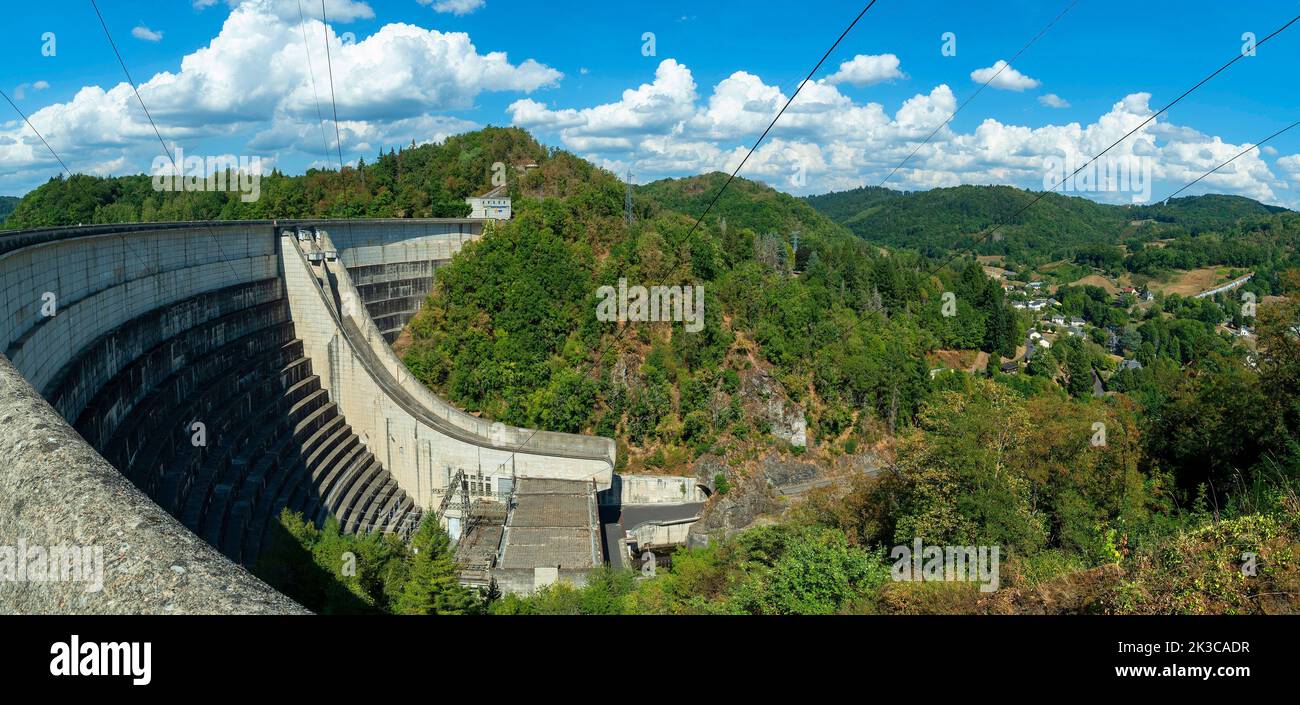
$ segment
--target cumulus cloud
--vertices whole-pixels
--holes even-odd
[[[625,151],[632,148],[634,139],[645,135],[669,131],[677,124],[691,117],[694,110],[696,84],[689,69],[672,59],[660,63],[652,82],[624,91],[620,101],[583,109],[552,110],[532,99],[522,99],[511,104],[508,108],[513,124],[529,129],[560,130],[566,144],[577,150],[586,152]]]
[[[224,0],[225,4],[232,10],[244,5],[257,5],[260,12],[267,13],[287,22],[296,23],[299,17],[299,7],[301,3],[308,17],[319,16],[321,2],[317,0]],[[327,17],[330,22],[346,23],[362,19],[371,19],[375,16],[372,8],[365,2],[358,0],[325,0],[324,4]],[[222,3],[222,0],[194,0],[193,6],[199,10]]]
[[[852,60],[842,63],[837,72],[826,79],[829,84],[836,85],[846,83],[860,87],[897,79],[906,78],[900,69],[900,61],[896,55],[890,54],[881,55],[857,55]]]
[[[485,5],[485,0],[417,0],[423,5],[431,5],[436,12],[453,14],[458,16],[471,13]]]
[[[440,143],[450,136],[481,128],[477,123],[451,116],[424,115],[389,122],[367,121],[340,121],[339,130],[345,148],[344,159],[351,165],[357,161],[348,154],[371,154],[387,145],[399,145]],[[261,153],[273,153],[293,149],[318,159],[319,166],[337,165],[336,137],[331,124],[323,126],[315,120],[282,119],[257,132],[248,142],[248,148]]]
[[[132,29],[132,35],[137,38],[145,41],[156,42],[160,41],[163,37],[163,33],[159,31],[154,31],[143,25],[138,25]]]
[[[1292,179],[1300,180],[1300,154],[1278,158],[1276,162],[1279,169],[1281,169]]]
[[[451,130],[474,128],[474,122],[429,116],[439,112],[470,108],[482,92],[530,93],[558,82],[564,74],[530,59],[515,63],[503,52],[480,51],[466,33],[436,31],[406,24],[388,24],[356,42],[344,42],[331,24],[327,31],[318,20],[307,20],[306,36],[317,38],[310,47],[318,84],[314,92],[295,1],[247,0],[229,3],[232,8],[219,33],[206,45],[183,57],[177,70],[160,72],[139,84],[140,92],[166,141],[184,144],[205,138],[247,140],[249,150],[295,149],[307,154],[322,151],[315,95],[328,102],[330,89],[323,83],[321,42],[329,41],[344,152],[364,153],[388,143],[433,140]],[[117,169],[119,173],[140,159],[145,165],[161,148],[127,83],[109,87],[85,86],[68,101],[42,107],[29,117],[74,170]],[[0,185],[8,191],[13,183],[31,184],[30,169],[49,169],[51,158],[26,127],[13,121],[0,125],[0,137],[13,138],[13,144],[0,144]],[[362,3],[328,0],[340,17],[364,17],[371,10]],[[333,125],[328,125],[329,144],[334,149]],[[128,162],[117,165],[124,154]]]
[[[995,64],[989,67],[978,69],[970,74],[973,81],[982,84],[988,83],[993,88],[1018,92],[1039,87],[1041,82],[1017,71],[1004,60],[998,60]]]
[[[147,78],[139,87],[166,140],[196,154],[205,140],[222,142],[221,152],[244,150],[265,157],[293,155],[322,167],[338,158],[334,126],[317,121],[316,94],[330,115],[320,42],[329,41],[344,158],[350,161],[391,145],[440,140],[479,125],[446,112],[472,109],[485,92],[512,93],[507,120],[621,174],[630,165],[640,179],[733,170],[790,96],[755,72],[738,70],[710,85],[700,85],[688,65],[667,58],[615,99],[600,104],[557,104],[534,94],[559,82],[564,74],[530,59],[513,60],[504,53],[480,49],[466,33],[435,31],[408,24],[386,24],[356,41],[344,41],[332,23],[374,16],[368,5],[354,0],[326,0],[332,26],[311,18],[306,29],[318,80],[314,93],[294,0],[224,0],[230,14],[211,42],[183,57],[179,66]],[[794,193],[823,192],[877,183],[915,150],[915,155],[889,182],[895,188],[916,189],[971,183],[1000,183],[1042,189],[1047,160],[1096,155],[1153,114],[1148,93],[1121,96],[1102,114],[1076,116],[1078,121],[1028,125],[988,118],[959,132],[946,122],[958,106],[953,89],[942,84],[887,103],[855,100],[841,90],[903,76],[896,57],[862,55],[845,62],[828,78],[807,83],[745,168],[744,175]],[[31,112],[31,120],[75,170],[103,173],[142,172],[161,149],[128,84],[83,87],[68,99]],[[1115,148],[1109,156],[1151,164],[1154,178],[1172,191],[1246,147],[1163,116]],[[1291,205],[1300,203],[1300,172],[1300,154],[1277,158],[1255,150],[1199,184],[1194,192],[1220,191]],[[21,121],[0,122],[0,191],[20,192],[58,172],[59,166]],[[1023,91],[1039,83],[1006,66],[991,86]],[[1124,203],[1124,197],[1098,194],[1094,197]],[[1046,105],[1060,97],[1049,94],[1038,97]]]
[[[24,83],[15,87],[13,93],[16,100],[25,100],[27,88],[38,91],[49,89],[50,85],[47,81],[42,80],[38,80],[30,84]]]
[[[794,193],[816,193],[877,183],[916,149],[916,154],[889,182],[895,188],[920,189],[968,184],[1007,184],[1042,190],[1051,160],[1079,165],[1108,147],[1153,114],[1149,93],[1128,94],[1090,121],[1036,126],[1009,124],[989,117],[966,133],[945,124],[958,105],[952,89],[945,84],[911,96],[890,110],[877,102],[857,103],[827,80],[810,82],[745,166],[744,175]],[[698,87],[688,67],[668,58],[659,65],[654,80],[627,91],[619,101],[586,107],[549,107],[533,99],[518,100],[508,108],[514,125],[558,137],[564,146],[619,174],[631,166],[641,179],[734,169],[789,96],[751,72],[737,71],[708,89]],[[1245,147],[1160,118],[1151,122],[1106,155],[1117,163],[1149,165],[1152,180],[1174,189],[1206,172]],[[1255,152],[1201,182],[1196,190],[1236,193],[1271,203],[1286,200],[1285,186]],[[1132,192],[1077,194],[1117,203],[1132,202]],[[1297,158],[1282,158],[1278,169],[1300,166]],[[933,140],[917,148],[933,132]]]
[[[1038,102],[1043,105],[1050,108],[1059,109],[1070,108],[1070,103],[1052,92],[1038,97]]]

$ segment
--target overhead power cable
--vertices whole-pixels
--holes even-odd
[[[869,10],[876,4],[877,0],[870,0],[864,8],[857,14],[823,55],[771,121],[767,127],[713,198],[702,214],[697,219],[688,234],[687,241],[695,232],[749,158],[753,154],[802,90],[813,78],[822,66]],[[626,326],[597,350],[595,358],[597,365],[609,347],[620,339],[631,326]],[[541,429],[534,429],[524,441],[512,449],[509,456],[497,467],[498,471],[514,458],[518,451],[522,450]],[[675,276],[681,265],[680,264],[669,274],[669,279]]]
[[[140,105],[156,136],[173,167],[175,178],[179,179],[183,177],[183,170],[165,141],[152,117],[126,64],[114,40],[107,24],[95,0],[89,0],[92,6],[111,47]],[[205,225],[213,244],[221,258],[235,275],[239,274],[230,260],[226,255],[215,233],[210,226]],[[183,188],[182,193],[187,193]]]
[[[932,275],[981,243],[994,232],[1014,220],[1062,185],[1067,183],[1117,146],[1158,118],[1198,89],[1248,55],[1239,51],[1233,58],[1215,70],[1145,119],[1107,147],[1050,188],[1040,192],[1030,201],[1007,218],[981,232],[971,246],[960,250],[938,267],[930,271]],[[1256,50],[1300,20],[1298,15],[1255,44]]]
[[[1224,167],[1230,164],[1240,157],[1266,144],[1275,138],[1300,125],[1300,120],[1287,126],[1245,149],[1235,155],[1194,180],[1185,185],[1172,194],[1161,200],[1162,203],[1172,199],[1211,175],[1217,172]]]
[[[332,69],[332,61],[330,49],[328,21],[326,15],[325,0],[321,0],[322,23],[325,40],[331,102],[333,110],[333,117],[336,134],[336,145],[341,175],[344,163],[341,148],[341,135],[339,124]]]
[[[300,28],[303,39],[305,53],[313,95],[316,110],[327,164],[329,157],[328,143],[316,85],[310,52],[309,43],[305,28],[305,16],[302,5],[302,0],[297,0],[298,9],[300,17]]]
[[[949,117],[941,123],[896,166],[889,173],[876,187],[882,187],[926,145],[934,138],[936,134],[946,126],[971,102],[977,97],[995,80],[1006,70],[1012,67],[1024,52],[1032,46],[1065,16],[1080,0],[1072,0],[1069,5],[1018,51],[1013,56],[1011,60],[1003,62],[996,72],[985,81],[979,88],[957,107]]]
[[[845,29],[799,85],[744,157],[729,176],[727,180],[718,191],[692,227],[687,238],[693,234],[747,162],[807,84],[811,81],[816,73],[848,34],[868,11],[876,4],[877,0],[871,0]]]

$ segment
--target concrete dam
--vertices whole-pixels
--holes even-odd
[[[64,581],[0,581],[0,606],[14,612],[293,612],[301,609],[247,572],[265,547],[269,527],[286,507],[320,523],[333,515],[348,532],[409,532],[427,515],[435,515],[456,539],[469,524],[468,496],[509,496],[522,483],[559,480],[584,485],[593,493],[611,488],[616,450],[611,439],[516,428],[467,414],[435,395],[410,375],[389,346],[431,291],[435,269],[484,232],[483,219],[239,222],[113,225],[26,231],[0,235],[0,286],[4,289],[0,343],[0,546],[93,546],[104,551],[104,581],[95,589]]]

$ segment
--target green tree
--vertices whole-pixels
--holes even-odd
[[[422,523],[411,544],[412,557],[406,581],[396,599],[395,611],[401,614],[449,614],[454,615],[475,614],[480,611],[480,605],[475,596],[458,582],[457,567],[452,557],[449,540],[445,532],[433,520]]]

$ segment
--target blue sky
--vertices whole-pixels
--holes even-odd
[[[789,2],[433,0],[326,0],[345,160],[490,124],[523,126],[547,144],[566,148],[620,173],[631,164],[637,181],[733,168],[804,75],[861,7],[859,2],[816,0]],[[1262,38],[1300,13],[1294,0],[1245,2],[1081,0],[890,181],[895,188],[924,188],[962,183],[1007,183],[1041,189],[1055,157],[1094,154],[1240,51],[1245,31]],[[1067,6],[1070,0],[952,1],[879,0],[827,62],[742,174],[798,195],[875,184],[979,86],[979,71],[1011,57]],[[304,50],[297,0],[99,1],[110,29],[165,138],[189,155],[255,155],[291,173],[336,162],[319,0],[302,0],[309,19]],[[147,172],[162,150],[131,94],[88,2],[20,3],[10,8],[0,84],[75,170],[114,174]],[[1112,203],[1160,197],[1300,116],[1295,67],[1300,66],[1299,22],[1196,92],[1112,154],[1152,173],[1151,188],[1080,193]],[[1235,193],[1300,208],[1300,127],[1193,190]],[[60,170],[7,104],[0,109],[0,194],[23,194]],[[309,52],[326,121],[323,141],[306,61]],[[956,35],[956,56],[942,55],[944,32]],[[56,35],[56,55],[42,55],[46,31]],[[655,55],[643,52],[645,32],[655,33]]]

